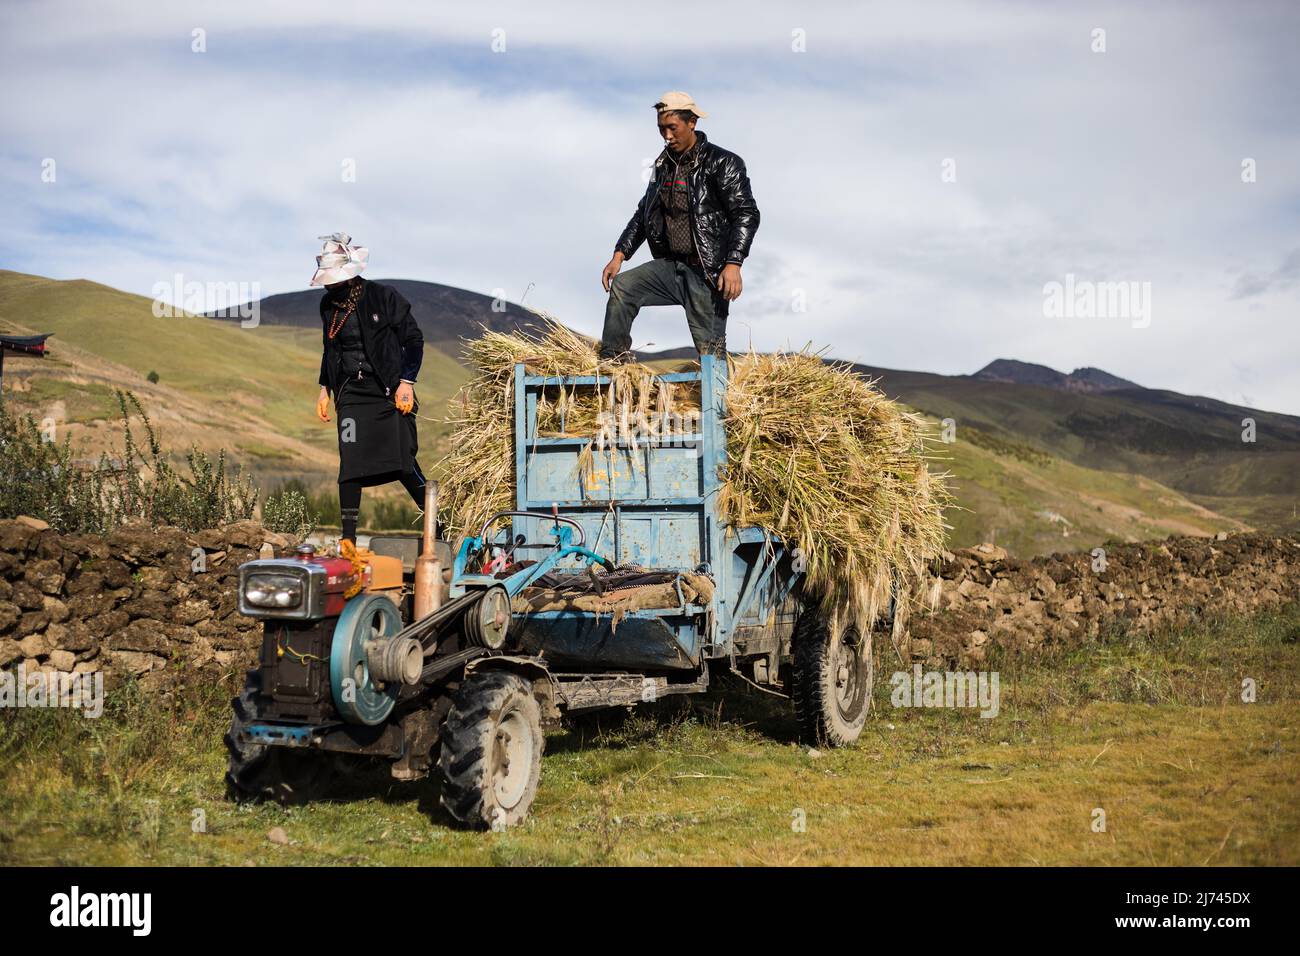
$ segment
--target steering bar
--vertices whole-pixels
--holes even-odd
[[[564,523],[572,526],[577,531],[577,547],[585,546],[585,533],[580,523],[573,519],[557,515],[535,512],[510,510],[497,512],[487,519],[482,527],[478,536],[480,541],[487,543],[487,531],[492,524],[501,518],[515,516],[539,518],[543,520]]]

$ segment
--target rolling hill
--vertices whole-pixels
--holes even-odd
[[[478,336],[483,330],[508,331],[535,324],[537,315],[517,305],[477,293],[436,283],[412,280],[375,278],[375,280],[391,286],[411,303],[412,313],[424,336],[426,345],[453,356],[459,355],[461,340]],[[318,288],[274,295],[260,300],[259,322],[264,325],[311,329],[320,337],[320,321],[319,305],[323,291]],[[229,321],[228,317],[214,314],[213,318]]]
[[[936,447],[935,468],[951,472],[959,507],[949,513],[953,547],[992,539],[1017,554],[1027,555],[1172,534],[1211,534],[1290,515],[1297,489],[1296,470],[1284,471],[1300,452],[1300,420],[1150,389],[1090,369],[1046,376],[1048,383],[1019,381],[1022,372],[1043,379],[1042,368],[1008,361],[974,376],[949,376],[857,366],[892,395],[933,418],[957,421],[956,442]],[[0,270],[0,330],[54,332],[48,359],[13,359],[5,365],[5,403],[40,419],[52,416],[91,452],[111,447],[117,435],[113,388],[129,388],[140,397],[171,447],[226,448],[268,488],[290,477],[329,490],[337,464],[334,426],[319,423],[313,413],[320,345],[317,290],[263,299],[258,328],[202,317],[154,318],[149,299],[83,280],[59,281]],[[446,453],[451,435],[442,420],[446,404],[470,373],[459,363],[460,339],[484,327],[507,330],[533,322],[533,314],[512,304],[494,312],[490,297],[431,283],[393,280],[410,301],[426,338],[425,364],[420,377],[420,439],[426,470]],[[1241,451],[1220,433],[1247,414],[1258,421],[1259,446]],[[660,365],[694,353],[675,350],[644,356]]]
[[[1300,494],[1300,418],[1236,406],[1209,398],[1138,386],[1102,373],[1112,384],[1103,388],[1081,389],[1066,382],[1044,385],[1038,372],[1014,381],[1002,376],[948,376],[856,365],[858,371],[874,379],[887,394],[935,418],[955,420],[959,443],[964,425],[1091,469],[1145,476],[1171,488],[1207,508],[1259,527],[1297,527],[1294,511]],[[1243,441],[1243,420],[1255,422],[1254,442]]]
[[[316,484],[338,469],[335,425],[321,423],[314,415],[320,355],[320,330],[264,324],[251,329],[194,316],[154,317],[149,299],[83,280],[57,281],[0,270],[0,329],[54,332],[46,359],[13,358],[5,364],[5,400],[40,419],[52,414],[92,453],[108,449],[116,434],[114,388],[130,389],[140,398],[169,445],[180,450],[192,443],[210,452],[225,447],[266,484],[296,477]],[[419,394],[422,404],[419,428],[421,447],[439,456],[445,452],[448,429],[442,423],[444,405],[468,375],[463,367],[445,353],[427,344]],[[148,381],[150,371],[158,375],[157,385]]]

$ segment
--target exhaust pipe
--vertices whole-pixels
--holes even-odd
[[[443,572],[436,550],[436,520],[438,497],[438,483],[432,480],[426,481],[422,549],[415,563],[413,605],[413,618],[418,621],[440,608],[442,603],[442,584]]]

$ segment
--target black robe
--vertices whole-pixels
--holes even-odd
[[[368,282],[357,308],[331,340],[327,334],[335,309],[335,302],[327,294],[322,304],[322,317],[325,324],[325,352],[322,363],[322,376],[334,392],[340,461],[338,481],[393,480],[400,474],[417,470],[418,441],[416,423],[417,401],[411,413],[403,415],[395,406],[396,384],[386,384],[375,370],[383,362],[371,356],[376,347],[374,336],[365,334],[365,321],[377,324],[394,316],[368,311],[365,307],[384,308],[384,298],[371,294],[375,284]],[[413,326],[408,305],[403,318]]]

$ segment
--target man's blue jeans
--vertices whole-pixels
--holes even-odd
[[[696,349],[702,354],[725,355],[725,334],[729,303],[709,281],[701,269],[690,264],[670,259],[655,259],[614,276],[607,305],[600,352],[602,357],[611,358],[631,349],[631,327],[640,309],[646,306],[681,305],[685,308],[687,321]]]

